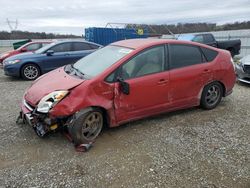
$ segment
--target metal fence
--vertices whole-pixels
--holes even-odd
[[[237,30],[225,31],[211,32],[215,37],[217,41],[226,40],[231,40],[240,39],[241,41],[241,53],[238,55],[241,57],[243,57],[247,55],[250,55],[250,29],[246,30]]]

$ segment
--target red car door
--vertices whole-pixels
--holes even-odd
[[[127,95],[121,92],[120,85],[119,83],[116,83],[116,87],[114,103],[117,122],[121,123],[126,121],[143,117],[163,111],[167,108],[168,102],[169,74],[166,70],[165,46],[158,46],[146,50],[137,55],[133,58],[127,62],[123,64],[120,68],[120,74],[124,81],[128,83],[130,88],[130,93]]]
[[[173,44],[169,46],[170,52],[170,69],[169,73],[170,81],[169,99],[171,103],[171,108],[177,109],[190,106],[199,105],[199,97],[205,84],[212,80],[213,80],[213,69],[211,64],[206,62],[204,56],[203,56],[199,47],[188,45]]]

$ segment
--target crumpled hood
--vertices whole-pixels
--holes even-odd
[[[67,74],[64,70],[64,67],[61,67],[42,76],[38,78],[38,79],[34,81],[30,88],[28,88],[26,92],[24,97],[27,102],[34,106],[37,105],[40,100],[45,96],[50,93],[54,91],[63,90],[68,90],[79,85],[85,81],[86,80],[76,78]]]
[[[246,56],[245,57],[241,59],[242,64],[246,65],[250,65],[250,55]]]

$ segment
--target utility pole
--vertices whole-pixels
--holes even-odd
[[[15,31],[16,31],[18,27],[18,23],[19,25],[17,18],[14,22],[14,20],[10,20],[7,18],[6,17],[6,21],[9,27],[11,35],[11,39],[14,39],[15,38],[14,34],[16,34],[12,32]]]

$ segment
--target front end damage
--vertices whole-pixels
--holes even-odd
[[[59,129],[63,129],[66,128],[72,118],[72,116],[62,117],[58,118],[52,117],[48,114],[50,113],[42,113],[37,111],[37,107],[35,107],[29,104],[27,101],[23,100],[22,104],[21,105],[21,111],[19,116],[17,122],[21,122],[27,124],[29,124],[34,130],[36,134],[40,137],[44,137],[48,132],[55,131]]]

